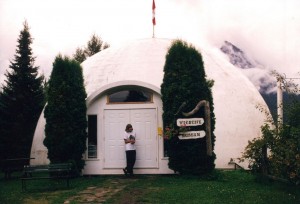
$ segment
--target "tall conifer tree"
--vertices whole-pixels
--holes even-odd
[[[39,116],[45,103],[45,100],[43,88],[43,81],[44,77],[38,74],[38,67],[34,66],[35,59],[31,48],[32,40],[28,24],[25,20],[23,26],[25,27],[21,30],[17,43],[18,41],[15,57],[9,66],[10,70],[5,73],[6,79],[4,84],[0,93],[0,141],[1,145],[0,150],[0,157],[5,158],[28,157],[30,156],[30,151],[34,132],[37,122]]]
[[[214,169],[214,165],[215,155],[207,156],[206,137],[198,139],[188,139],[180,140],[178,137],[179,128],[176,124],[176,120],[183,117],[182,111],[187,112],[193,110],[199,101],[204,100],[209,101],[211,113],[211,132],[213,132],[215,124],[213,109],[213,102],[211,90],[213,83],[207,80],[201,55],[194,47],[180,40],[176,40],[172,44],[166,56],[166,60],[164,68],[164,76],[161,88],[163,107],[163,114],[164,130],[169,126],[172,130],[174,136],[164,143],[169,145],[167,150],[169,158],[169,167],[175,171],[185,174],[200,174],[208,172]],[[191,117],[204,118],[204,108],[200,108],[200,110],[194,115]],[[184,102],[187,104],[182,110],[178,111]],[[214,137],[212,134],[212,143],[214,146]]]
[[[76,50],[74,55],[73,56],[74,59],[80,63],[81,63],[86,60],[87,57],[86,56],[85,51],[81,48],[78,47]]]
[[[73,58],[80,63],[82,63],[88,57],[90,57],[99,52],[110,47],[110,45],[106,42],[103,41],[100,37],[95,34],[94,33],[91,37],[91,39],[87,42],[87,46],[84,48],[82,48],[78,47],[73,55]]]
[[[43,144],[48,148],[48,157],[51,163],[74,162],[79,171],[84,167],[84,161],[82,156],[86,148],[86,140],[87,136],[86,129],[87,128],[86,113],[87,108],[85,102],[86,96],[81,65],[75,60],[70,59],[67,57],[57,56],[53,64],[53,69],[49,80],[48,95],[48,101],[44,111],[46,122],[45,133],[46,137]]]

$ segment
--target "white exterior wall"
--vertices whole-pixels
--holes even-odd
[[[234,168],[228,164],[231,158],[236,158],[240,157],[249,140],[261,136],[260,129],[265,120],[265,115],[256,108],[257,104],[267,109],[267,106],[259,93],[251,82],[235,67],[228,62],[218,49],[205,48],[200,50],[203,58],[207,79],[214,79],[214,84],[213,89],[214,111],[216,119],[216,127],[214,132],[216,139],[214,151],[217,157],[215,163],[217,168]],[[146,88],[155,92],[153,107],[157,109],[158,121],[157,127],[162,127],[162,103],[160,99],[160,88],[163,78],[163,69],[168,48],[172,44],[170,39],[145,39],[132,42],[123,46],[107,49],[89,58],[82,63],[86,89],[88,96],[87,100],[88,114],[92,114],[103,115],[103,111],[106,106],[105,95],[106,91],[116,87],[133,85]],[[46,158],[47,149],[43,146],[44,130],[45,121],[42,114],[39,121],[34,137],[31,156],[37,158],[31,163],[42,163],[49,162]],[[103,169],[103,152],[102,131],[98,135],[100,149],[97,160],[87,160],[85,165],[84,174],[120,174],[122,169]],[[162,138],[159,137],[158,147],[159,151],[159,169],[137,169],[135,173],[174,173],[168,169],[168,160],[162,156],[163,152],[162,145]],[[100,131],[103,129],[103,120],[98,116],[98,123]],[[243,166],[247,169],[247,162]],[[125,108],[121,104],[120,109]]]
[[[45,126],[46,122],[44,116],[44,110],[43,110],[38,121],[37,126],[35,131],[32,145],[31,150],[31,158],[36,158],[32,160],[30,160],[30,164],[34,165],[43,164],[47,164],[50,162],[47,157],[48,150],[47,149],[43,144],[43,141],[45,137],[45,132],[44,134]]]

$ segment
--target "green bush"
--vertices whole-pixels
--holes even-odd
[[[194,109],[200,100],[206,100],[210,102],[211,120],[211,132],[213,133],[215,126],[215,119],[213,111],[214,108],[211,88],[214,82],[206,80],[206,76],[201,55],[194,47],[180,40],[176,40],[172,44],[167,53],[164,68],[164,76],[161,88],[163,107],[163,116],[164,130],[172,129],[169,133],[175,134],[165,142],[165,148],[168,147],[167,152],[169,159],[169,167],[175,171],[184,174],[201,174],[212,171],[214,168],[215,155],[209,156],[207,155],[206,142],[206,137],[198,139],[189,139],[181,140],[177,137],[180,128],[176,126],[176,120],[183,117],[182,112],[181,111],[188,112]],[[194,115],[192,117],[204,118],[204,108],[200,108],[200,110]],[[214,136],[212,133],[212,146],[214,146]],[[187,104],[180,110],[179,109],[183,103]],[[189,127],[191,131],[196,127]],[[200,128],[204,129],[204,125]]]
[[[285,111],[287,118],[283,124],[278,126],[271,122],[264,124],[261,129],[262,133],[262,138],[256,138],[249,142],[243,153],[241,160],[242,162],[246,159],[249,160],[249,167],[253,172],[257,173],[266,173],[281,179],[289,180],[293,183],[300,184],[300,101],[295,100],[289,104],[285,104]],[[262,152],[264,146],[268,148],[268,154]],[[263,158],[267,156],[265,164]],[[265,167],[267,170],[266,172],[262,171]]]
[[[46,121],[44,145],[48,148],[48,157],[51,163],[72,162],[76,164],[75,166],[80,172],[84,165],[84,161],[82,156],[86,148],[86,141],[87,135],[86,131],[87,127],[86,110],[86,106],[85,102],[86,94],[83,81],[82,69],[78,62],[65,57],[58,56],[55,60],[49,82],[48,97],[48,102],[45,108],[45,117]]]

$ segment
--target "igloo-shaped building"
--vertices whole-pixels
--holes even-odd
[[[126,162],[123,135],[126,124],[131,123],[137,134],[137,158],[134,173],[139,174],[161,174],[174,173],[168,167],[168,159],[164,154],[164,143],[160,133],[163,126],[162,115],[163,108],[161,99],[160,88],[163,78],[163,69],[167,52],[173,40],[167,39],[150,38],[146,39],[136,40],[118,47],[111,47],[87,59],[82,64],[86,90],[88,96],[86,100],[87,108],[87,116],[89,123],[89,137],[87,143],[87,150],[84,156],[86,163],[82,174],[121,174]],[[257,104],[268,109],[263,99],[252,83],[237,69],[227,61],[219,50],[211,48],[198,50],[202,55],[207,79],[214,79],[213,94],[216,122],[216,127],[214,132],[216,139],[214,150],[216,157],[216,168],[229,169],[234,167],[227,163],[231,160],[240,157],[249,140],[261,135],[260,128],[265,120],[265,115],[256,108]],[[31,151],[32,164],[44,164],[49,163],[47,156],[47,148],[43,145],[45,121],[43,114],[41,114],[35,133]],[[129,94],[134,95],[130,98]]]

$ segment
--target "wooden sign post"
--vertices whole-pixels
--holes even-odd
[[[211,126],[210,109],[209,102],[205,100],[203,100],[199,102],[193,110],[187,113],[183,112],[181,113],[186,117],[194,115],[195,113],[199,111],[200,108],[204,106],[205,110],[205,120],[204,118],[205,124],[205,132],[204,136],[203,136],[203,132],[202,135],[203,137],[206,135],[206,139],[207,155],[212,156],[212,150],[211,133]],[[200,132],[199,135],[199,139],[201,135],[201,133]],[[197,121],[194,122],[195,123],[197,124]],[[193,123],[193,121],[192,122],[189,123]]]

